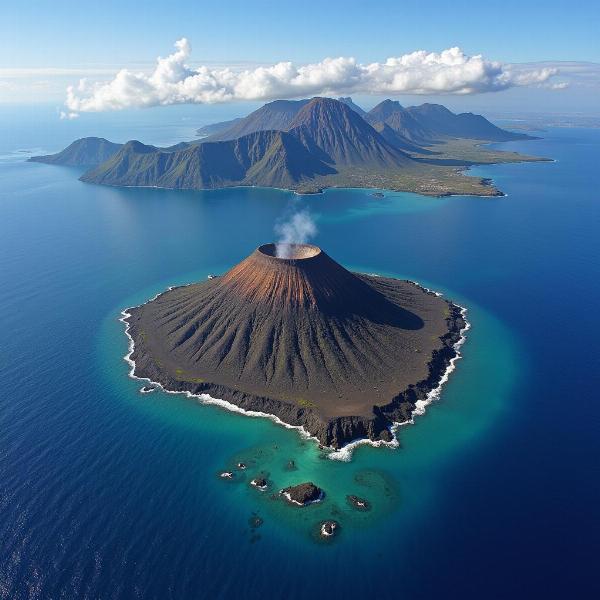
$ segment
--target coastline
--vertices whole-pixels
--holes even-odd
[[[85,178],[86,170],[77,178],[84,183],[119,188],[157,189],[176,191],[194,191],[203,192],[242,188],[278,190],[300,196],[308,196],[322,194],[329,189],[355,189],[402,193],[412,193],[426,197],[439,198],[462,196],[482,198],[504,198],[507,194],[495,186],[493,178],[468,174],[472,169],[493,165],[556,162],[553,158],[516,153],[499,149],[497,157],[480,157],[468,158],[463,164],[450,166],[441,164],[424,163],[418,168],[413,167],[395,171],[369,171],[368,175],[357,173],[362,169],[340,169],[336,175],[321,176],[309,181],[299,182],[289,187],[270,185],[235,183],[209,187],[167,187],[156,185],[133,185],[97,182]],[[485,154],[485,146],[506,143],[482,141],[473,146]],[[27,161],[49,164],[30,156]],[[430,183],[424,186],[420,182],[427,179]]]
[[[389,187],[345,185],[325,185],[312,188],[283,188],[275,186],[253,185],[224,185],[219,187],[205,188],[184,188],[166,187],[155,185],[125,185],[85,181],[80,176],[77,180],[90,185],[100,185],[120,189],[151,189],[188,192],[208,192],[233,189],[261,189],[276,190],[300,196],[314,196],[324,194],[327,190],[334,189],[340,190],[351,189],[370,191],[384,191],[396,193],[410,193],[431,198],[459,197],[464,196],[482,198],[495,198],[508,196],[505,192],[494,187],[492,178],[481,178],[462,174],[468,171],[474,166],[479,167],[488,164],[504,164],[502,163],[487,163],[455,168],[455,172],[471,180],[479,179],[480,191],[489,189],[491,193],[480,193],[473,191],[448,189],[440,192],[431,192],[405,187]]]
[[[347,462],[351,460],[354,449],[362,445],[369,445],[375,447],[386,447],[394,449],[400,446],[398,435],[400,427],[413,424],[415,416],[421,416],[425,414],[428,406],[439,399],[443,390],[443,385],[449,381],[451,373],[456,369],[456,362],[462,358],[460,349],[466,341],[467,337],[466,333],[470,330],[471,324],[466,317],[468,310],[466,307],[460,307],[465,326],[460,330],[460,339],[452,346],[455,354],[450,360],[445,370],[436,387],[432,388],[423,400],[417,400],[412,411],[409,419],[401,422],[395,422],[391,425],[390,430],[393,439],[388,442],[381,440],[374,441],[367,438],[363,438],[350,442],[338,450],[333,450],[328,454],[328,458]],[[440,292],[431,292],[441,296]]]
[[[128,339],[128,350],[123,358],[130,367],[128,377],[141,381],[145,381],[164,392],[174,394],[184,394],[189,398],[194,398],[202,404],[214,405],[245,416],[266,418],[283,427],[297,430],[302,438],[314,440],[327,453],[327,457],[333,460],[350,461],[355,447],[366,444],[377,447],[399,448],[398,433],[400,426],[414,423],[414,417],[425,414],[427,406],[439,398],[443,387],[456,367],[456,363],[462,356],[460,349],[466,340],[466,333],[472,326],[466,318],[467,309],[447,300],[449,306],[458,312],[463,325],[457,332],[450,330],[446,335],[456,335],[457,339],[452,344],[450,348],[452,355],[448,357],[433,385],[423,393],[423,381],[416,383],[417,394],[422,393],[412,404],[412,408],[408,419],[401,421],[386,417],[387,423],[386,429],[389,433],[390,440],[373,440],[368,437],[361,437],[350,441],[337,448],[323,444],[316,435],[311,434],[304,426],[287,423],[276,414],[243,408],[232,402],[212,396],[204,392],[199,393],[184,389],[169,389],[162,383],[143,375],[136,374],[137,364],[132,357],[135,351],[135,342],[130,331],[131,326],[128,320],[132,315],[130,311],[145,305],[171,290],[192,285],[191,283],[177,286],[170,286],[142,304],[124,309],[119,320],[125,324],[125,333]],[[404,396],[405,390],[399,394],[385,407],[376,407],[381,411],[388,409],[392,414],[398,399]],[[406,280],[426,293],[440,297],[444,294],[429,289],[414,281]]]

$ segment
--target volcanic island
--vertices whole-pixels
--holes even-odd
[[[393,424],[409,421],[418,401],[426,399],[442,382],[457,352],[466,323],[461,307],[411,281],[351,272],[336,262],[317,246],[306,244],[264,244],[222,276],[168,290],[140,306],[126,310],[124,319],[131,342],[132,375],[159,384],[167,391],[209,395],[245,410],[275,416],[286,425],[300,426],[324,446],[335,449],[360,439],[391,442]]]

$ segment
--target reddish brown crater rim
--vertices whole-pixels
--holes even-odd
[[[309,244],[280,244],[270,243],[262,245],[258,248],[258,252],[270,258],[280,261],[294,261],[311,259],[316,257],[321,253],[321,249],[317,246]],[[277,256],[277,249],[278,247],[286,249],[285,256]]]

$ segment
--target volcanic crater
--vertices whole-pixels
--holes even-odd
[[[460,307],[410,281],[350,272],[327,255],[320,247],[307,244],[264,244],[222,276],[166,291],[143,305],[128,310],[125,319],[133,344],[134,376],[160,383],[167,390],[209,395],[232,403],[243,409],[275,415],[288,425],[301,426],[324,445],[337,449],[359,438],[390,441],[392,424],[409,420],[417,401],[436,388],[457,351],[455,347],[466,324]]]

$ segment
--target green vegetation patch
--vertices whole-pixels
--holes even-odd
[[[295,401],[300,407],[305,408],[315,408],[316,404],[313,402],[309,400],[303,398],[299,398]]]

